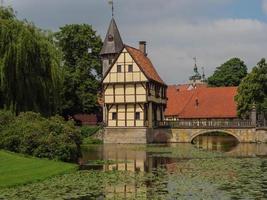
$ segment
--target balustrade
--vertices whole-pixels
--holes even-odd
[[[158,121],[156,124],[157,127],[162,127],[181,128],[247,128],[254,127],[257,125],[253,125],[251,121],[251,120],[231,119],[198,119],[200,120],[194,119],[180,119],[182,120],[172,121]]]

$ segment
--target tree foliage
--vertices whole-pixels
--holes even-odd
[[[238,94],[235,99],[236,99],[238,106],[238,112],[239,116],[244,118],[249,116],[250,110],[251,110],[253,105],[255,104],[258,112],[259,111],[260,112],[264,110],[267,110],[267,64],[265,59],[262,59],[253,69],[251,73],[250,73],[245,77],[241,83],[238,88]]]
[[[247,74],[247,67],[244,63],[243,61],[238,58],[232,58],[220,66],[216,68],[216,69],[214,73],[211,77],[208,78],[208,84],[211,86],[219,87],[222,86],[238,86],[242,80]]]
[[[101,65],[99,54],[102,46],[102,42],[100,37],[96,35],[96,33],[90,25],[84,24],[72,24],[61,27],[59,32],[56,35],[58,42],[59,47],[61,48],[63,53],[65,76],[62,93],[63,104],[62,108],[64,116],[71,115],[78,113],[93,113],[98,111],[97,95],[100,87]]]
[[[46,115],[50,115],[57,110],[58,105],[57,105],[59,96],[57,90],[60,82],[59,75],[59,61],[57,55],[59,55],[52,42],[47,36],[33,25],[26,22],[17,20],[12,9],[1,7],[0,12],[1,19],[0,20],[0,86],[1,90],[0,95],[2,94],[0,102],[2,106],[18,114],[19,112],[26,111],[32,111],[39,112]]]
[[[7,19],[5,20],[10,19],[8,20],[12,19],[15,19],[15,13],[13,9],[11,8],[13,7],[6,7],[0,6],[0,19]]]

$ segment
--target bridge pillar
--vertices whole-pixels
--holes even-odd
[[[152,102],[149,102],[148,111],[148,128],[153,128],[153,111]]]
[[[256,126],[257,124],[257,114],[256,107],[257,106],[253,105],[250,115],[251,122],[253,126]]]

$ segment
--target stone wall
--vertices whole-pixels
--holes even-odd
[[[261,141],[267,143],[267,128],[263,129],[257,129],[258,137]]]
[[[104,137],[103,137],[105,145],[106,144],[144,144],[148,143],[147,136],[148,129],[146,128],[105,128]]]
[[[193,139],[199,135],[211,132],[223,132],[232,135],[238,139],[242,143],[267,142],[267,130],[258,130],[254,128],[246,129],[220,129],[216,130],[202,129],[159,129],[137,128],[105,128],[103,136],[104,143],[109,144],[107,143],[120,144],[135,144],[158,143],[191,143]]]

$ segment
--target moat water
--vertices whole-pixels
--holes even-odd
[[[0,199],[7,200],[35,199],[86,200],[102,200],[106,199],[117,200],[197,200],[222,200],[253,199],[262,200],[267,199],[267,144],[240,144],[233,137],[220,135],[214,136],[205,135],[194,139],[193,144],[164,144],[142,145],[97,145],[83,146],[83,156],[79,159],[80,166],[80,170],[76,170],[41,181],[12,188],[0,188]]]
[[[83,148],[83,155],[80,161],[80,170],[94,170],[106,172],[125,171],[134,175],[130,180],[120,184],[114,184],[110,185],[104,189],[103,195],[97,197],[100,199],[267,199],[267,144],[240,144],[233,136],[210,136],[199,136],[193,140],[193,144],[164,144],[142,145],[97,145],[87,146]],[[86,197],[81,198],[86,200]]]

